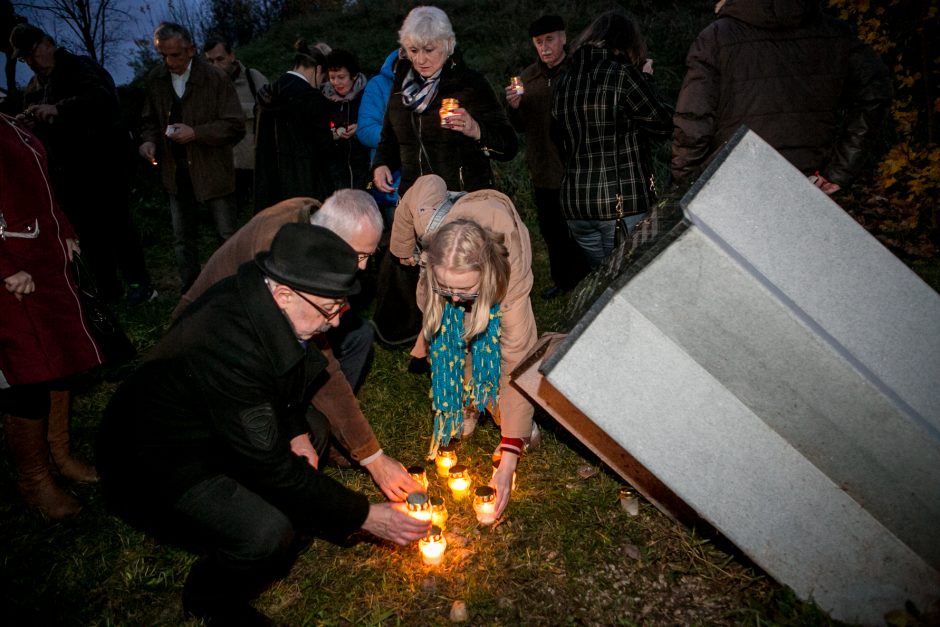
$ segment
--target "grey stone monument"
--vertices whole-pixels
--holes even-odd
[[[940,599],[940,297],[760,138],[743,128],[682,201],[685,217],[658,246],[636,260],[608,287],[539,369],[548,382],[668,488],[775,578],[840,620],[881,625],[885,613],[911,602],[924,611]]]

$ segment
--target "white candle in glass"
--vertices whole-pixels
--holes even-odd
[[[471,484],[471,480],[466,466],[458,464],[450,468],[449,474],[448,485],[455,500],[459,501],[465,498],[468,494]]]
[[[440,528],[433,526],[428,536],[419,540],[419,549],[421,553],[424,564],[429,565],[436,565],[441,563],[443,559],[443,554],[446,548],[446,541]]]
[[[478,522],[483,525],[488,525],[493,524],[496,520],[495,507],[496,505],[495,500],[496,492],[492,487],[487,486],[476,487],[473,506]]]

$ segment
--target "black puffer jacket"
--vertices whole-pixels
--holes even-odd
[[[672,168],[673,178],[688,184],[698,176],[717,151],[742,124],[747,125],[806,175],[818,170],[829,180],[844,186],[855,176],[868,140],[877,131],[892,95],[887,69],[875,53],[853,36],[845,23],[821,13],[818,0],[727,0],[715,21],[701,32],[687,55],[687,71],[676,108]]]
[[[489,159],[508,161],[516,155],[518,145],[515,132],[488,82],[482,75],[466,67],[456,54],[444,62],[437,96],[423,113],[417,114],[403,104],[401,96],[402,84],[412,64],[404,59],[398,65],[387,108],[380,141],[371,169],[384,165],[393,171],[401,168],[401,182],[398,192],[402,196],[420,175],[433,174],[443,177],[449,190],[474,191],[494,186]],[[444,98],[456,98],[480,126],[482,138],[476,141],[457,131],[442,128],[438,111]]]

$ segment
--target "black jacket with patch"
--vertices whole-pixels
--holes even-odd
[[[156,501],[170,507],[189,487],[219,474],[231,476],[284,512],[300,529],[342,537],[360,528],[368,513],[368,500],[314,469],[290,450],[289,440],[307,430],[306,413],[314,410],[310,403],[315,382],[325,369],[327,361],[315,345],[304,346],[297,340],[289,323],[276,305],[254,261],[242,265],[237,275],[219,282],[188,308],[138,369],[122,385],[109,404],[102,424],[98,463],[104,482],[127,488],[151,493]]]

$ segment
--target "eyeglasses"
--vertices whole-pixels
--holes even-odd
[[[37,50],[42,41],[40,40],[35,43],[27,54],[20,56],[17,60],[22,63],[28,64]]]
[[[303,300],[314,308],[324,317],[326,321],[330,321],[339,315],[347,311],[351,308],[347,300],[343,299],[342,303],[337,303],[337,308],[332,312],[330,312],[318,305],[298,291],[294,290],[294,293],[298,295]]]
[[[374,255],[378,252],[378,248],[370,252],[358,252],[357,250],[358,261],[361,262],[369,258]]]
[[[479,292],[473,293],[453,291],[434,286],[431,288],[432,292],[446,298],[455,298],[462,301],[476,301],[479,297]]]

